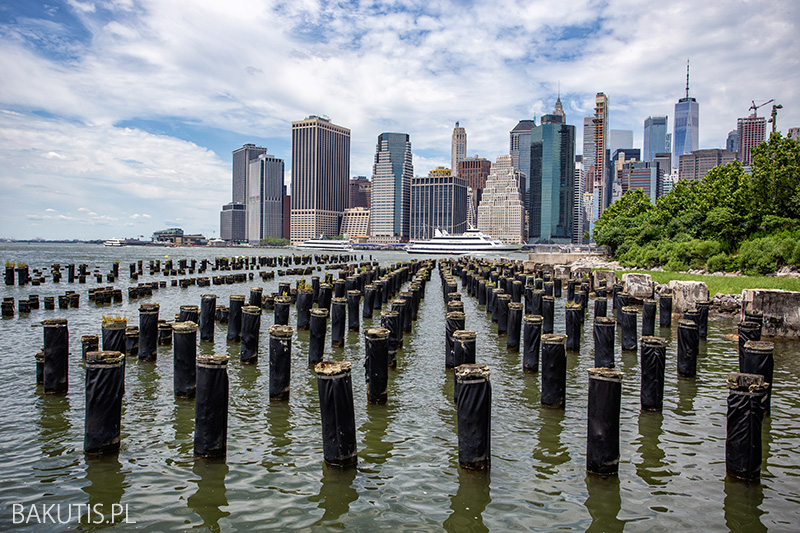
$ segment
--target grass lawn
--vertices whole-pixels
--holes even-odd
[[[764,276],[724,276],[702,275],[674,272],[644,271],[616,271],[616,275],[621,279],[624,273],[631,272],[650,274],[653,280],[660,284],[667,284],[670,280],[693,281],[701,281],[707,284],[709,291],[709,296],[719,293],[726,294],[741,294],[743,289],[780,289],[792,291],[800,291],[800,278],[783,278]]]

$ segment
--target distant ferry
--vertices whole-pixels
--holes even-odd
[[[297,245],[297,248],[305,250],[323,250],[328,251],[351,252],[353,250],[350,240],[330,239],[318,238],[320,239],[311,239],[306,241],[301,244]]]
[[[423,241],[414,241],[404,248],[407,253],[429,254],[455,254],[478,253],[508,252],[521,250],[522,244],[507,244],[482,233],[474,228],[470,228],[465,233],[458,235],[451,235],[445,230],[435,230],[434,237]]]
[[[103,242],[104,246],[111,247],[121,247],[125,245],[125,241],[121,239],[110,239]]]

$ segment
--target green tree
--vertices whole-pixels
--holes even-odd
[[[618,248],[639,233],[640,227],[644,224],[646,215],[653,207],[649,198],[640,188],[628,191],[616,202],[604,210],[594,229],[594,239],[597,244],[607,246],[613,255],[617,252]]]

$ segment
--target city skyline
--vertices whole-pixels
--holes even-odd
[[[376,135],[386,131],[404,131],[414,140],[413,164],[418,176],[438,166],[450,166],[452,126],[458,121],[470,137],[468,155],[493,159],[508,152],[508,133],[519,121],[545,115],[559,95],[569,122],[577,127],[576,146],[582,146],[581,118],[593,114],[595,93],[609,95],[609,128],[634,131],[634,146],[642,148],[642,123],[648,116],[667,115],[672,129],[674,103],[684,94],[686,59],[691,58],[691,94],[702,105],[699,148],[722,148],[738,118],[748,116],[751,100],[759,104],[773,98],[784,106],[777,117],[779,131],[800,125],[800,110],[796,106],[799,72],[790,46],[799,15],[791,1],[699,7],[687,1],[660,6],[589,2],[566,5],[543,2],[513,3],[353,4],[347,9],[316,2],[251,6],[200,2],[189,11],[167,2],[122,2],[97,4],[72,0],[63,4],[14,3],[0,9],[0,60],[5,72],[0,100],[0,179],[6,200],[0,219],[0,238],[104,238],[143,235],[170,226],[219,237],[219,209],[231,196],[231,151],[252,142],[287,162],[285,184],[291,171],[291,122],[312,114],[327,115],[352,131],[351,175],[371,175]],[[617,12],[626,12],[626,25],[618,24]],[[652,32],[653,19],[666,31]]]

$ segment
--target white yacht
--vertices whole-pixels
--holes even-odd
[[[481,233],[478,229],[470,228],[465,233],[458,235],[451,235],[445,230],[435,230],[434,237],[423,241],[412,241],[405,249],[408,253],[431,254],[455,254],[478,253],[508,252],[521,250],[522,244],[508,244]]]
[[[341,252],[351,252],[353,250],[350,240],[334,239],[325,239],[321,237],[320,238],[308,240],[296,246],[296,248],[304,250],[313,250]]]
[[[103,242],[104,246],[111,247],[120,247],[124,246],[125,242],[123,239],[110,239]]]

